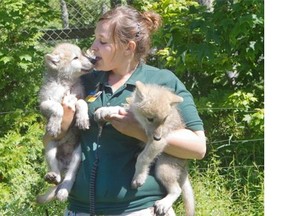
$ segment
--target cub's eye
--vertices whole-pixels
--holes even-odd
[[[152,118],[148,118],[146,119],[150,122],[153,122],[155,120]]]
[[[75,56],[73,60],[77,60],[78,59],[77,55],[76,58]]]

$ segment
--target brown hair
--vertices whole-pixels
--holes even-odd
[[[148,54],[150,50],[151,39],[151,35],[161,26],[161,22],[162,20],[160,15],[156,13],[151,11],[147,11],[142,13],[138,11],[134,8],[130,6],[118,6],[102,15],[99,19],[99,21],[110,21],[114,28],[112,35],[115,42],[120,44],[126,44],[130,41],[134,41],[136,44],[136,48],[135,55],[138,61],[143,60]]]

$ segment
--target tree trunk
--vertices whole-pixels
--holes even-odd
[[[199,4],[200,4],[207,7],[209,9],[211,9],[213,1],[214,0],[198,0]]]
[[[69,15],[67,7],[65,0],[60,0],[61,13],[62,23],[62,27],[65,29],[69,28]]]
[[[103,2],[101,6],[101,14],[103,14],[107,12],[110,8],[108,4],[105,2]]]

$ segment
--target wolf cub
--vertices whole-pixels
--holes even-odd
[[[155,161],[156,176],[166,188],[168,194],[163,199],[159,200],[155,203],[156,213],[160,215],[165,215],[179,196],[180,196],[182,191],[186,213],[186,216],[193,216],[195,207],[193,190],[188,178],[187,161],[183,159],[177,158],[167,154],[163,153],[164,149],[167,144],[166,138],[169,133],[174,130],[186,128],[176,107],[177,104],[182,102],[183,98],[173,93],[165,87],[151,84],[144,84],[137,80],[135,90],[133,93],[131,98],[128,98],[128,108],[134,115],[136,119],[145,130],[148,140],[143,150],[139,155],[135,167],[135,173],[131,185],[135,189],[143,185],[148,175],[151,164]],[[118,114],[120,107],[101,107],[95,111],[94,119],[97,121],[103,121],[108,116],[112,117],[114,114]]]
[[[40,111],[47,119],[46,133],[53,137],[45,146],[45,157],[50,171],[44,176],[47,182],[57,184],[51,188],[45,194],[37,197],[37,203],[44,203],[56,198],[62,201],[66,200],[75,180],[75,177],[81,157],[81,148],[78,141],[78,129],[89,129],[88,105],[82,98],[84,97],[84,90],[79,77],[93,68],[93,64],[85,57],[78,46],[68,43],[62,43],[55,47],[51,54],[45,54],[46,71],[39,95],[40,107]],[[75,107],[75,123],[67,132],[64,136],[60,137],[63,112],[62,101],[64,97],[68,106]]]

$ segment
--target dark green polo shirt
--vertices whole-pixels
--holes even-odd
[[[171,71],[159,69],[145,64],[141,64],[125,84],[114,93],[108,83],[108,78],[109,72],[105,72],[95,71],[82,77],[85,90],[87,95],[95,93],[95,90],[103,93],[94,101],[88,102],[89,110],[89,114],[91,126],[89,130],[81,131],[82,162],[79,169],[75,182],[69,197],[69,204],[68,209],[78,212],[84,212],[89,213],[89,193],[90,173],[97,153],[99,160],[96,182],[96,188],[95,192],[96,200],[96,214],[117,214],[139,210],[153,206],[155,201],[161,199],[166,193],[164,188],[157,181],[154,177],[154,171],[153,166],[147,180],[143,186],[137,189],[131,189],[131,183],[135,169],[136,155],[141,150],[138,144],[139,140],[124,135],[113,128],[110,124],[106,124],[103,129],[101,137],[97,140],[98,126],[93,120],[93,113],[96,108],[104,106],[114,106],[126,104],[126,98],[129,97],[135,88],[135,83],[138,79],[144,83],[154,83],[166,86],[173,90],[179,95],[183,97],[184,101],[179,105],[179,109],[187,127],[193,130],[203,130],[203,124],[199,116],[194,103],[193,98],[182,83]]]

